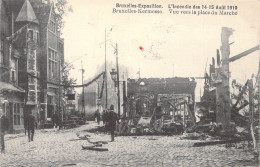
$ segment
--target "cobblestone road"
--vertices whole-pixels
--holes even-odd
[[[193,143],[198,141],[190,140],[180,140],[178,136],[141,136],[135,137],[131,136],[125,137],[116,137],[114,142],[108,142],[108,144],[102,145],[110,151],[101,152],[86,150],[82,150],[82,145],[90,145],[86,140],[73,140],[78,138],[76,133],[80,133],[81,135],[88,134],[91,136],[92,141],[110,141],[110,136],[106,134],[99,134],[89,133],[84,130],[92,128],[97,125],[92,123],[74,129],[64,130],[56,132],[52,130],[39,130],[36,132],[35,139],[33,142],[28,143],[27,138],[24,134],[12,135],[6,135],[6,153],[0,155],[0,167],[11,166],[63,166],[84,166],[88,167],[103,166],[114,166],[118,167],[129,166],[146,166],[159,167],[192,166],[196,167],[217,166],[241,166],[239,165],[234,165],[239,161],[249,160],[253,157],[251,153],[242,149],[226,148],[222,145],[202,147],[192,147]]]

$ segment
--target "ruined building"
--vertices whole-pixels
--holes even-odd
[[[123,114],[126,119],[130,120],[131,124],[134,128],[137,127],[152,129],[159,132],[163,131],[163,127],[168,123],[180,123],[185,127],[189,127],[195,123],[194,116],[194,112],[195,91],[196,83],[194,79],[188,78],[183,78],[175,77],[173,78],[139,78],[138,80],[132,79],[128,79],[127,86],[127,96],[126,100],[124,104],[125,109]]]

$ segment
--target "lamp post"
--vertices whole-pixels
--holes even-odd
[[[84,89],[84,85],[82,88],[82,110],[85,118],[86,115],[85,112],[85,102]],[[83,63],[81,60],[81,64],[82,78],[82,86],[84,82],[84,74],[85,70],[83,68]]]
[[[120,111],[120,90],[119,79],[118,75],[119,77],[118,71],[115,71],[115,69],[111,69],[113,70],[110,72],[112,80],[114,81],[115,85],[116,88],[117,86],[117,90],[118,102],[118,116],[120,119],[120,114],[121,116]]]

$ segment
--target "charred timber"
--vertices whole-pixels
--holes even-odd
[[[258,46],[256,46],[250,49],[239,54],[235,56],[230,58],[229,61],[230,62],[236,61],[237,60],[245,56],[246,56],[251,53],[257,50],[259,50],[259,46],[260,48],[259,44]]]

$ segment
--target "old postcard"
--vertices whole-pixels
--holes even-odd
[[[228,166],[259,166],[260,146],[260,14],[260,0],[252,0],[128,0],[0,0],[0,139],[1,143],[0,166],[52,166],[80,166],[84,167],[109,166],[117,167],[130,166],[151,167],[199,166],[203,167]]]

